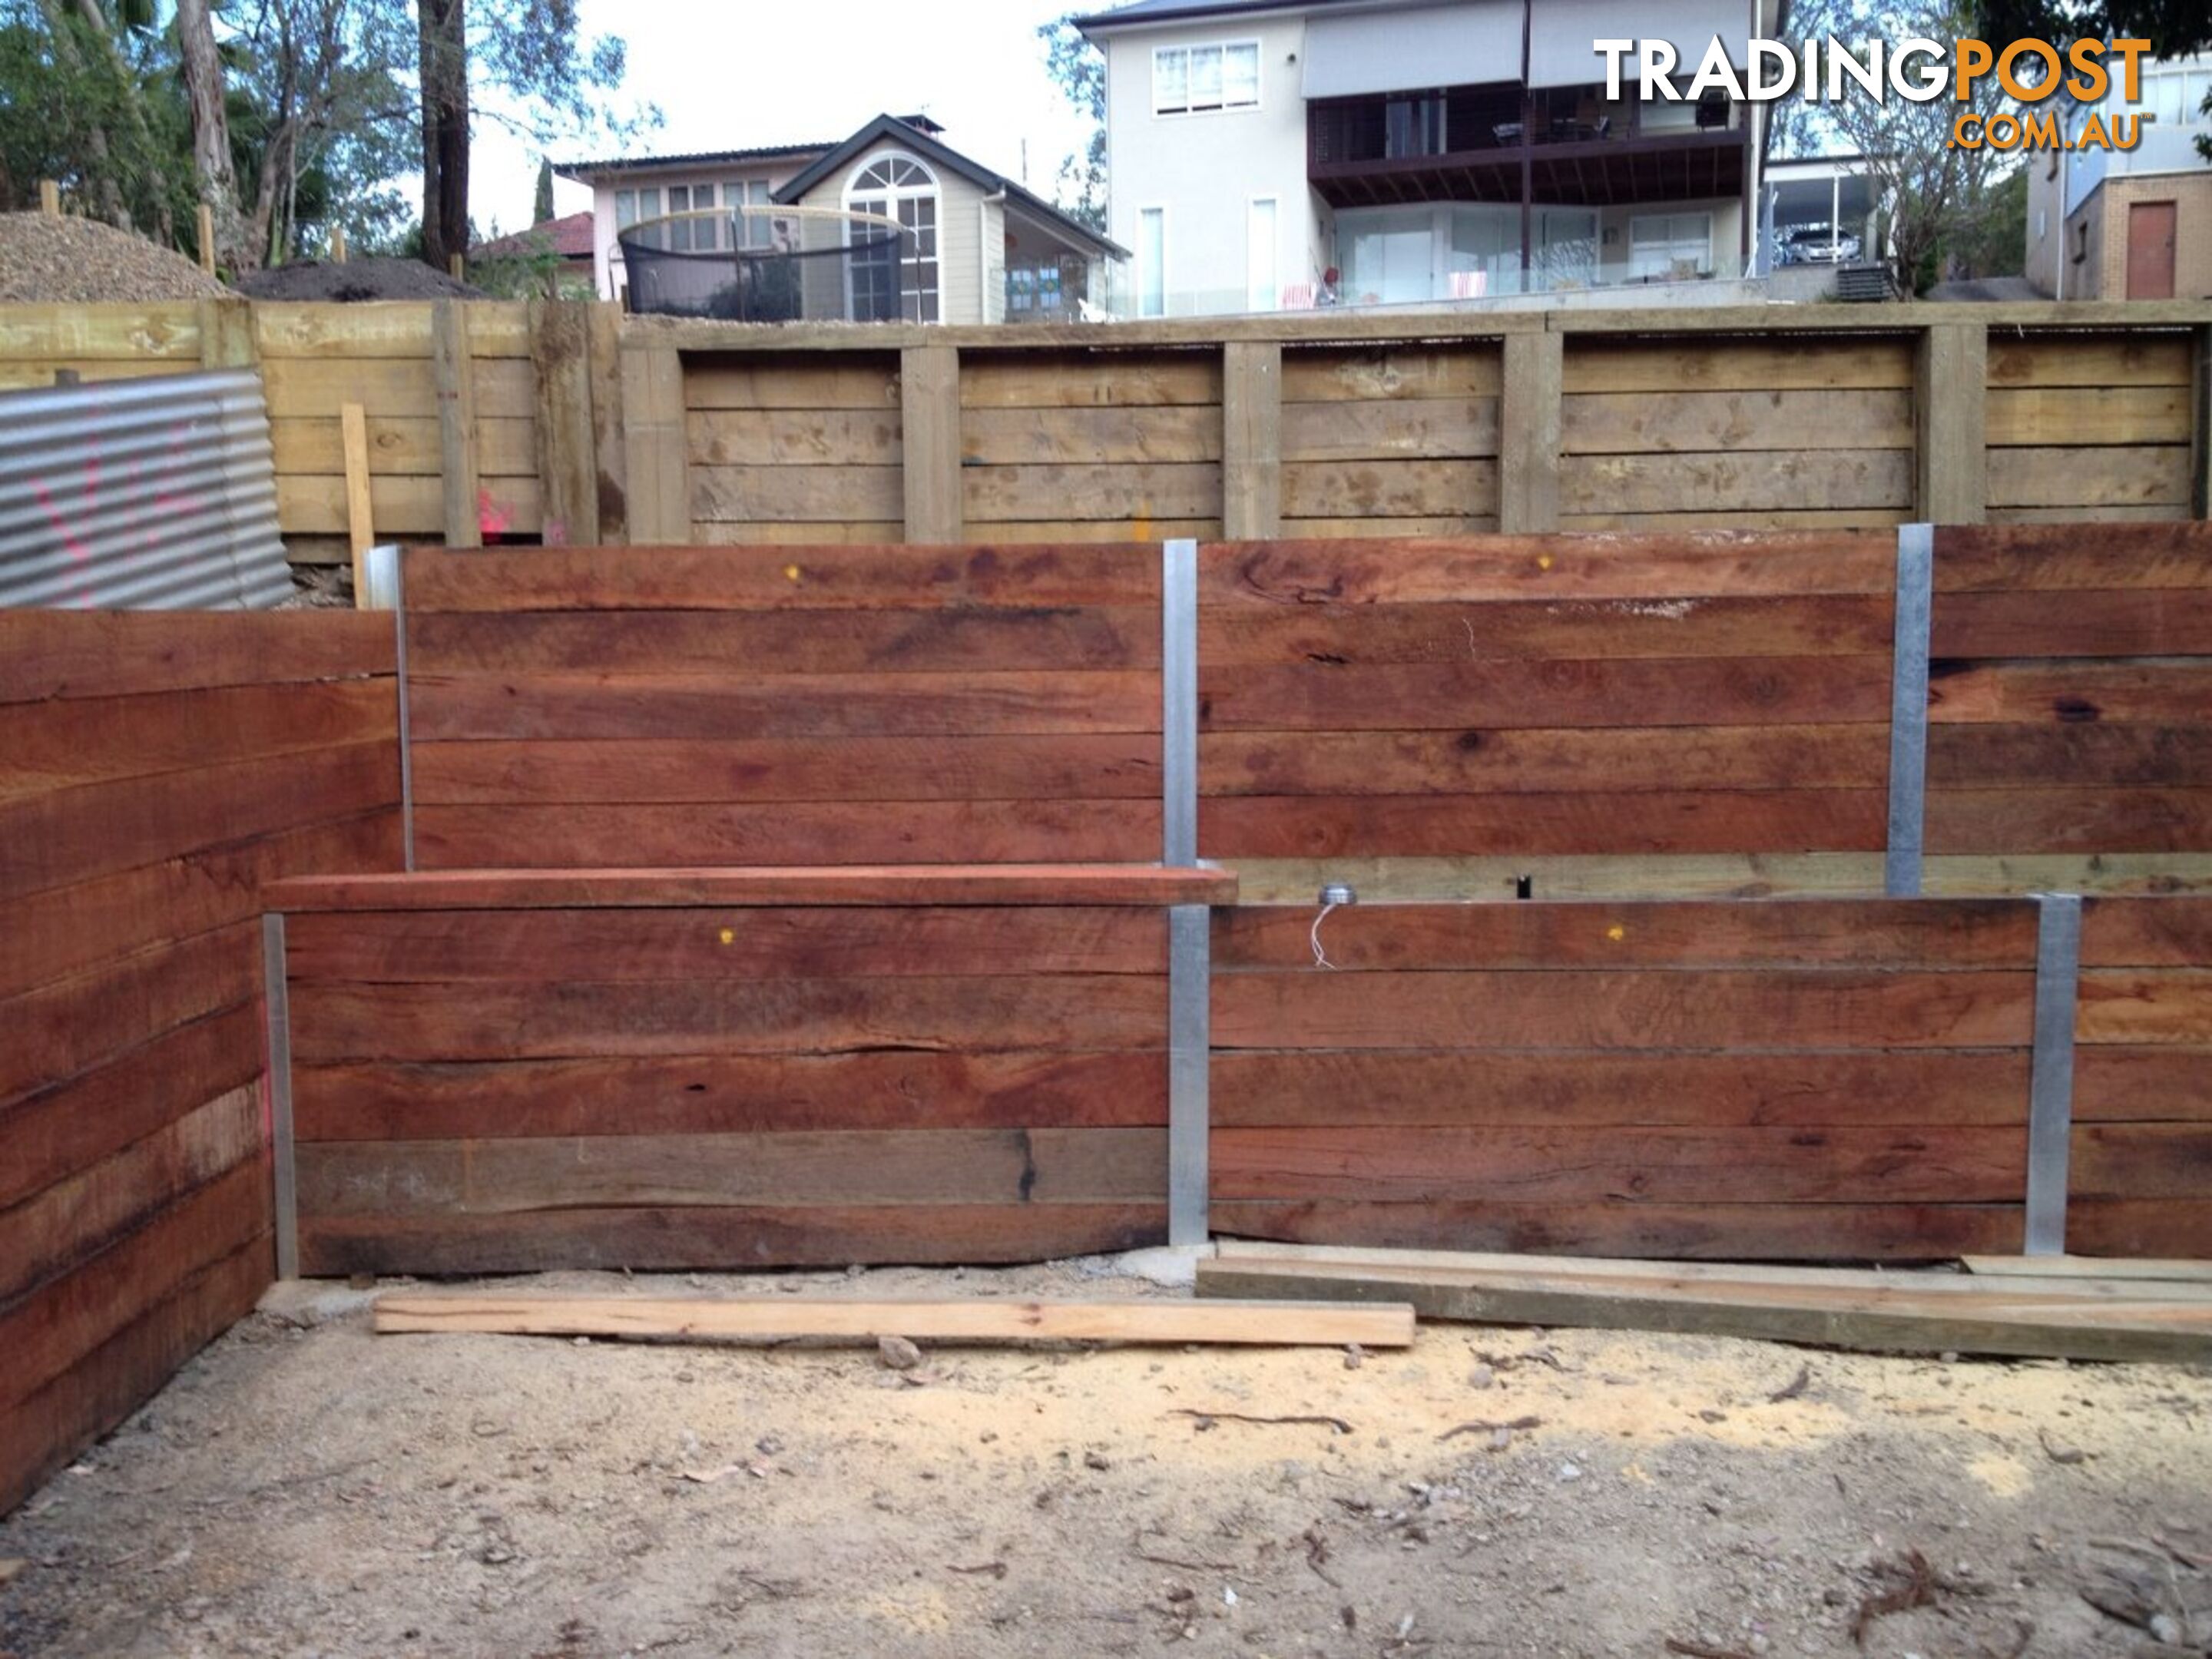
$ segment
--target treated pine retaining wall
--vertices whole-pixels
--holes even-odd
[[[0,610],[0,1510],[5,1510],[82,1445],[120,1420],[204,1343],[249,1309],[273,1274],[258,892],[267,879],[307,869],[397,868],[401,851],[393,632],[389,617],[337,613],[99,614]]]
[[[1030,1260],[1164,1242],[1167,1183],[1167,903],[1230,897],[1234,881],[1201,872],[975,868],[952,881],[891,870],[538,879],[427,875],[381,882],[284,884],[270,901],[286,911],[303,1272],[482,1272],[584,1267],[717,1267]]]
[[[342,406],[364,405],[374,533],[382,539],[643,544],[1122,541],[1183,536],[1349,538],[1583,529],[1802,528],[2205,517],[2212,483],[2212,307],[2197,302],[1302,314],[1058,328],[768,327],[623,318],[609,305],[496,301],[306,305],[220,301],[151,307],[0,307],[0,387],[50,385],[58,368],[94,378],[258,363],[276,426],[281,522],[296,558],[342,562],[346,527]]]

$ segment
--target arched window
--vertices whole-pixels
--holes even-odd
[[[937,321],[939,316],[938,224],[939,188],[935,176],[921,161],[902,153],[891,152],[878,155],[853,175],[844,193],[847,210],[879,215],[896,221],[906,234],[898,238],[898,246],[865,247],[850,258],[851,316],[856,320]],[[848,227],[849,240],[865,244],[878,228],[855,224]]]

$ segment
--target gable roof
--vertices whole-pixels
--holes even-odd
[[[1071,21],[1079,30],[1087,33],[1096,28],[1252,13],[1310,9],[1314,0],[1134,0],[1132,3],[1099,13],[1073,17]]]
[[[832,148],[829,142],[659,155],[624,157],[555,164],[556,175],[589,184],[604,176],[670,168],[694,168],[810,159]]]
[[[991,195],[1000,192],[1070,238],[1116,258],[1127,258],[1129,252],[1015,182],[951,149],[923,128],[885,113],[867,124],[850,137],[826,153],[773,193],[774,201],[791,205],[866,149],[889,139],[921,159],[970,181]]]

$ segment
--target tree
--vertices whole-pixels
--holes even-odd
[[[1107,228],[1106,66],[1102,52],[1073,26],[1073,13],[1040,26],[1036,32],[1046,45],[1046,71],[1077,111],[1093,124],[1084,153],[1064,157],[1058,171],[1055,192],[1060,204],[1073,218],[1103,234]]]
[[[532,224],[542,224],[554,218],[554,177],[550,158],[542,158],[535,185]]]
[[[2160,59],[2183,58],[2212,49],[2212,0],[1972,0],[1971,18],[1975,33],[1996,44],[2031,36],[2063,43],[2076,39],[2142,39],[2149,42],[2149,57]],[[2194,145],[2205,160],[2212,162],[2212,139],[2199,137]],[[2212,117],[2212,92],[2200,104],[2200,112]]]
[[[1977,81],[1971,104],[1963,108],[1948,95],[1919,103],[1893,95],[1879,100],[1846,82],[1844,97],[1817,107],[1798,100],[1788,142],[1800,152],[1842,147],[1859,155],[1881,207],[1882,240],[1893,283],[1900,295],[1913,295],[1940,276],[1938,252],[1962,237],[1983,214],[1984,195],[2016,163],[1990,149],[1954,146],[1953,121],[1968,112],[1987,119],[2010,102],[1993,76]],[[1972,30],[1972,16],[1943,0],[1795,0],[1790,15],[1792,42],[1832,36],[1844,40],[1952,38]]]
[[[630,117],[610,114],[603,95],[618,87],[627,69],[624,43],[614,36],[585,38],[580,32],[575,0],[416,0],[421,42],[424,259],[441,267],[468,245],[467,181],[471,112],[471,82],[502,97],[476,107],[542,144],[559,136],[599,128],[623,136],[659,119],[651,106]]]
[[[390,237],[404,211],[391,182],[410,167],[416,155],[416,104],[409,80],[414,56],[413,30],[400,0],[248,0],[235,15],[230,115],[234,154],[247,198],[252,263],[282,263],[301,246],[323,239],[334,224],[343,223],[350,240],[365,249]]]
[[[210,0],[178,0],[176,25],[184,84],[190,112],[194,168],[201,201],[209,207],[213,228],[215,264],[234,272],[258,263],[248,241],[240,204],[228,123],[223,66],[215,36]]]
[[[0,156],[9,180],[10,202],[30,206],[39,179],[57,179],[77,202],[117,226],[155,231],[167,240],[178,210],[190,203],[189,145],[178,146],[186,127],[176,92],[167,76],[168,42],[145,12],[119,7],[116,29],[96,0],[0,0]]]

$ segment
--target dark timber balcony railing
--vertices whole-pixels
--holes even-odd
[[[1517,83],[1495,83],[1315,103],[1309,109],[1309,179],[1323,198],[1339,208],[1443,201],[1511,203],[1531,194],[1545,202],[1587,205],[1685,200],[1736,195],[1746,186],[1748,112],[1723,101],[1689,106],[1606,105],[1597,87],[1526,89]],[[1650,118],[1663,107],[1674,118],[1655,127]]]

